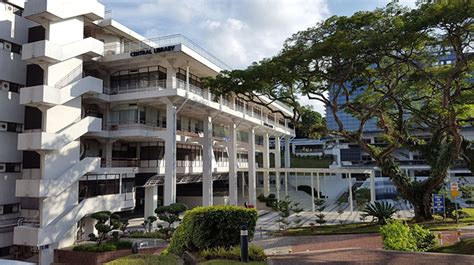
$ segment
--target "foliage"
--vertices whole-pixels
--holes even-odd
[[[210,207],[198,207],[186,212],[181,223],[178,227],[173,236],[169,245],[168,250],[173,253],[180,255],[185,251],[200,251],[208,248],[221,247],[227,248],[240,244],[240,230],[242,225],[247,225],[249,238],[253,238],[257,219],[257,211],[254,209],[235,206],[212,206]]]
[[[289,196],[287,196],[283,199],[275,202],[272,207],[273,210],[278,212],[279,218],[277,221],[279,223],[280,227],[281,230],[285,230],[290,227],[291,223],[292,223],[289,219],[290,215],[292,214],[296,214],[297,219],[296,220],[299,220],[299,214],[302,210],[302,209],[298,207],[299,203],[293,203],[289,198]],[[298,226],[300,222],[296,221],[295,224]]]
[[[415,224],[412,228],[402,221],[398,220],[391,220],[385,225],[380,228],[380,232],[382,236],[385,249],[405,251],[418,251],[422,252],[431,249],[436,246],[437,243],[435,234],[426,229],[422,228],[422,227]]]
[[[300,119],[297,123],[295,129],[297,139],[298,138],[305,138],[318,139],[324,136],[325,128],[326,127],[325,120],[319,112],[315,111],[311,105],[307,105],[300,108]]]
[[[102,212],[97,212],[92,214],[90,217],[97,220],[97,225],[96,223],[95,227],[98,232],[98,237],[89,235],[90,239],[96,239],[98,245],[101,245],[103,241],[107,238],[109,232],[115,229],[120,229],[123,225],[124,224],[118,220],[120,220],[120,216],[116,214],[112,214],[111,212],[107,211],[100,211]],[[115,240],[118,240],[118,237],[116,236]]]
[[[408,225],[401,221],[395,220],[394,221],[390,221],[385,225],[380,228],[380,232],[382,236],[383,240],[383,244],[385,249],[393,250],[406,251],[416,251],[416,243]]]
[[[474,150],[472,143],[461,134],[462,127],[472,122],[474,92],[472,80],[474,54],[471,48],[474,8],[474,1],[455,0],[424,4],[414,9],[401,8],[394,0],[384,8],[356,13],[350,16],[333,16],[314,26],[295,34],[286,41],[281,52],[275,56],[255,63],[244,70],[224,71],[219,75],[206,81],[206,86],[211,87],[217,96],[234,93],[245,100],[270,108],[270,102],[278,100],[294,108],[295,122],[303,111],[298,101],[300,95],[323,103],[335,125],[327,131],[329,135],[343,138],[349,142],[359,145],[363,151],[370,155],[385,175],[391,178],[401,196],[414,206],[415,217],[417,221],[431,220],[431,196],[443,183],[449,169],[460,157],[474,171]],[[421,154],[432,169],[428,178],[421,181],[410,178],[397,162],[393,154],[400,147]],[[365,142],[364,129],[369,122],[375,122],[384,145],[377,145]],[[348,128],[341,119],[343,114],[349,114],[359,121],[357,128]],[[438,63],[446,55],[453,56],[450,64]],[[429,133],[429,138],[418,137],[419,130]],[[262,94],[270,99],[267,103],[259,99]]]
[[[396,213],[397,209],[392,205],[387,202],[384,201],[380,202],[379,201],[375,201],[374,203],[369,204],[364,208],[363,212],[369,216],[373,216],[373,217],[377,218],[377,220],[378,224],[382,224],[382,225],[386,223],[386,220],[391,219],[392,215]]]
[[[179,215],[187,210],[187,206],[181,203],[175,203],[168,206],[160,206],[155,209],[155,212],[160,220],[168,223],[168,228],[170,228],[171,227],[173,223],[181,221],[179,217]]]
[[[205,249],[198,254],[203,258],[207,260],[214,259],[239,260],[241,259],[241,252],[239,244],[238,246],[234,246],[229,248],[220,247]],[[254,261],[266,261],[266,256],[264,252],[263,248],[253,245],[249,245],[249,260]]]
[[[355,199],[357,203],[357,207],[360,208],[362,208],[366,206],[366,205],[370,200],[370,189],[366,188],[360,188],[355,191]]]
[[[132,242],[128,241],[119,241],[115,242],[107,242],[100,245],[94,244],[83,244],[75,246],[74,245],[73,251],[94,252],[102,252],[113,251],[121,249],[130,249],[132,246]]]
[[[148,216],[150,217],[146,218],[142,224],[142,225],[145,230],[146,231],[150,233],[152,232],[153,224],[153,223],[157,221],[157,217],[155,216]]]
[[[138,231],[134,231],[128,234],[128,237],[131,238],[153,238],[168,239],[168,235],[160,230],[157,231],[149,232]]]
[[[460,185],[461,197],[464,199],[471,199],[473,197],[474,193],[474,185],[462,185],[461,187]]]
[[[323,225],[325,222],[326,224],[325,215],[321,212],[326,208],[325,201],[326,200],[320,199],[316,199],[315,198],[314,203],[316,207],[316,211],[319,212],[316,214],[317,220],[316,218],[316,223]]]
[[[163,265],[172,265],[179,264],[178,261],[174,255],[163,255],[141,254],[135,254],[123,257],[122,257],[104,264],[107,265],[152,265],[156,264]]]

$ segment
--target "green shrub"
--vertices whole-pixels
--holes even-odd
[[[257,200],[260,202],[266,202],[266,196],[265,198],[264,194],[260,194],[257,196]]]
[[[120,249],[130,249],[132,246],[132,242],[128,241],[119,241],[117,242],[110,242],[104,243],[100,245],[94,244],[86,244],[78,245],[73,248],[73,251],[94,252],[101,252],[114,251]]]
[[[382,236],[384,248],[389,250],[410,251],[416,251],[416,242],[411,232],[410,231],[410,227],[406,224],[400,221],[396,220],[394,221],[390,221],[385,225],[380,228],[380,232]]]
[[[382,225],[386,224],[386,220],[390,219],[393,214],[397,212],[397,209],[392,205],[387,202],[384,201],[380,202],[376,201],[373,203],[367,204],[363,211],[363,212],[369,216],[373,216],[373,217],[377,218],[377,222]]]
[[[149,232],[137,231],[133,231],[127,236],[130,238],[155,238],[166,239],[167,237],[168,236],[164,233],[160,231]]]
[[[211,206],[209,207],[198,207],[186,212],[180,225],[174,233],[169,246],[169,251],[181,256],[184,251],[199,251],[210,248],[219,247],[227,248],[240,244],[240,229],[242,225],[247,225],[248,228],[249,238],[253,238],[257,217],[257,210],[236,206]]]
[[[221,247],[206,249],[200,252],[201,257],[207,260],[215,259],[236,260],[241,260],[240,249],[240,245],[234,246],[229,248]],[[252,261],[265,261],[267,257],[264,252],[263,248],[253,245],[249,245],[249,259]]]
[[[411,232],[414,238],[416,243],[417,251],[425,252],[431,249],[437,245],[436,235],[432,232],[420,226],[415,224],[412,228],[411,226]]]
[[[384,247],[385,249],[405,251],[418,251],[422,252],[427,251],[431,249],[437,245],[436,236],[432,232],[416,224],[412,228],[402,221],[398,220],[394,220],[389,222],[380,228],[380,232],[382,235]]]

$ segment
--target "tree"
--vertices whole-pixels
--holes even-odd
[[[160,220],[168,223],[168,227],[169,229],[172,225],[172,224],[181,220],[179,216],[179,215],[187,210],[187,206],[183,204],[179,203],[175,203],[168,206],[160,206],[155,209],[155,212]]]
[[[157,221],[157,217],[155,216],[148,216],[150,217],[146,218],[142,224],[143,228],[150,233],[152,232],[153,224],[153,223]]]
[[[92,218],[97,220],[97,225],[96,223],[95,227],[98,232],[98,237],[93,237],[90,235],[88,235],[92,238],[96,238],[97,240],[98,245],[102,245],[100,244],[106,239],[109,232],[115,229],[117,229],[121,228],[123,224],[118,220],[120,220],[120,216],[116,214],[112,214],[111,212],[107,211],[103,211],[101,212],[97,212],[92,214],[91,217]]]
[[[318,139],[325,135],[324,134],[326,126],[325,121],[321,114],[313,109],[313,106],[308,105],[301,107],[300,112],[300,120],[296,124],[295,128],[296,132],[296,137],[301,138],[307,138]]]
[[[326,207],[325,203],[326,203],[324,199],[320,199],[316,198],[314,201],[314,203],[317,207],[316,210],[318,213],[316,214],[317,220],[316,218],[316,223],[323,225],[325,222],[326,224],[325,216],[323,213],[323,212]]]
[[[474,90],[472,80],[473,67],[471,45],[474,11],[474,2],[458,0],[423,5],[417,9],[408,10],[391,3],[385,8],[369,12],[359,12],[349,17],[332,17],[311,28],[297,33],[287,40],[282,51],[276,56],[254,64],[245,70],[225,72],[207,83],[219,93],[236,92],[254,96],[271,94],[273,99],[282,101],[294,107],[298,120],[301,106],[293,101],[296,95],[303,95],[323,103],[338,127],[327,132],[331,135],[343,138],[360,146],[363,151],[371,155],[377,165],[394,183],[402,197],[414,206],[416,221],[432,220],[431,207],[431,194],[441,187],[450,167],[461,158],[472,168],[473,154],[472,144],[460,134],[463,126],[471,124],[474,107]],[[393,155],[394,151],[401,148],[410,150],[424,157],[432,169],[429,177],[422,181],[412,179],[402,170]],[[367,143],[364,138],[364,128],[369,121],[375,121],[385,143],[381,145]],[[341,118],[341,113],[349,113],[359,121],[357,128],[347,128]],[[440,65],[436,63],[448,52],[455,57],[451,64]],[[419,132],[427,133],[427,137],[420,137]]]

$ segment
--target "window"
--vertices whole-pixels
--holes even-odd
[[[191,73],[189,73],[189,84],[197,87],[202,88],[201,80],[202,79]],[[176,74],[176,78],[184,82],[186,82],[186,70],[179,68]]]
[[[104,195],[115,194],[119,194],[120,188],[120,174],[92,174],[86,176],[85,179],[79,180],[79,197],[80,201],[84,199]]]
[[[17,203],[13,203],[15,204],[10,204],[0,205],[0,215],[3,214],[9,214],[18,213],[19,211],[19,204]]]
[[[0,131],[13,132],[17,132],[19,133],[23,131],[23,125],[19,123],[8,122],[4,122],[0,121]]]
[[[124,70],[115,73],[111,76],[110,83],[112,90],[120,88],[136,89],[150,87],[166,87],[167,69],[163,67],[159,66],[152,66],[150,67],[145,67],[136,69]]]

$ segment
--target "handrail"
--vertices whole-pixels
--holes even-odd
[[[213,55],[197,44],[193,41],[183,35],[179,34],[175,34],[171,35],[155,38],[147,39],[139,41],[125,43],[123,44],[113,44],[104,46],[104,51],[110,53],[114,54],[127,53],[144,49],[160,47],[168,46],[173,45],[183,44],[194,51],[214,64],[220,68],[224,70],[231,70],[232,68],[228,65]]]

